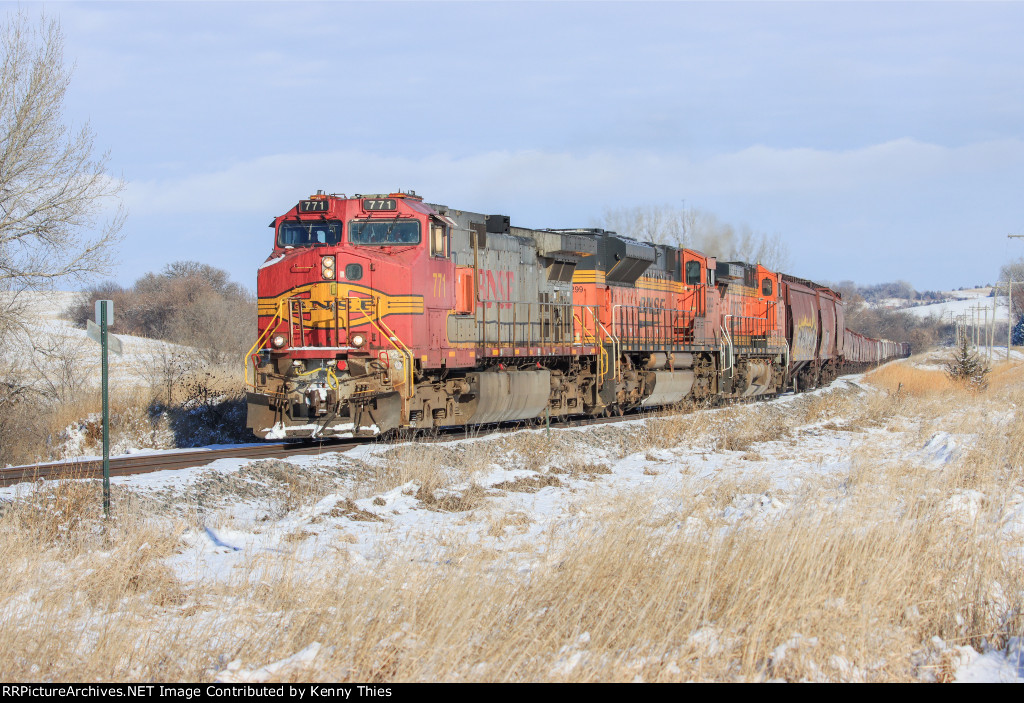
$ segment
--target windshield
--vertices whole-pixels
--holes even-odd
[[[359,245],[414,245],[420,243],[420,222],[413,220],[377,219],[352,221],[349,225],[349,243]]]
[[[281,223],[278,232],[278,245],[282,247],[302,247],[336,245],[341,241],[342,231],[342,223],[338,221],[291,221]]]

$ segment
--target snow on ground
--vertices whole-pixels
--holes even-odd
[[[981,288],[972,290],[952,291],[946,293],[951,299],[931,304],[907,306],[902,310],[916,316],[922,318],[931,316],[947,320],[951,317],[976,314],[982,323],[987,310],[988,320],[992,320],[994,314],[996,322],[1005,323],[1008,319],[1008,306],[1006,296],[991,297],[992,288]],[[981,308],[980,312],[972,313],[976,308]],[[996,304],[993,311],[993,299]]]
[[[27,305],[30,339],[24,339],[11,350],[22,366],[35,375],[48,376],[58,382],[63,369],[74,369],[75,376],[86,380],[87,385],[99,387],[101,380],[101,346],[89,338],[84,327],[62,318],[66,310],[72,306],[79,294],[74,291],[23,292],[19,297]],[[115,324],[112,332],[122,343],[124,355],[109,354],[109,366],[111,390],[128,389],[137,385],[159,383],[159,375],[164,367],[173,361],[174,354],[187,348],[161,341],[128,335],[117,334]]]
[[[956,351],[952,346],[936,348],[914,356],[909,362],[914,367],[929,370],[942,369],[952,358]],[[992,364],[1008,361],[1018,362],[1024,360],[1024,351],[1019,347],[1011,347],[1008,356],[1006,345],[997,345],[990,347],[986,345],[982,345],[973,349],[977,354],[985,360]]]
[[[467,482],[436,492],[428,500],[416,480],[373,493],[371,477],[404,451],[416,450],[416,443],[357,445],[347,450],[279,460],[222,459],[208,466],[111,479],[114,485],[171,506],[199,503],[204,525],[183,535],[185,549],[167,562],[183,581],[224,581],[262,552],[289,552],[299,544],[295,568],[317,564],[317,555],[340,549],[347,550],[350,568],[372,572],[383,554],[396,544],[420,545],[416,558],[439,563],[451,558],[448,547],[453,541],[501,551],[519,573],[529,573],[554,557],[546,552],[544,534],[574,529],[584,515],[597,513],[626,496],[646,502],[645,509],[671,526],[684,498],[712,482],[734,478],[758,489],[736,495],[704,520],[691,517],[673,527],[702,534],[743,524],[761,525],[788,510],[790,495],[808,481],[832,477],[838,481],[850,475],[852,451],[868,443],[891,459],[934,468],[951,462],[971,441],[971,436],[939,431],[909,450],[902,434],[871,427],[849,430],[841,417],[797,428],[797,442],[760,441],[754,450],[725,451],[699,442],[617,456],[605,438],[641,429],[651,419],[636,419],[610,426],[550,430],[552,436],[569,448],[562,457],[542,466],[530,466],[529,458],[509,453],[475,469]],[[932,643],[954,662],[957,681],[1024,681],[1021,638],[1013,638],[1004,650],[979,652],[969,647]],[[260,480],[277,472],[324,472],[332,478],[331,490],[313,503],[288,511],[280,493],[252,489]],[[483,496],[482,510],[447,512],[430,505],[475,488]],[[508,439],[508,432],[434,445],[458,453]],[[1024,494],[1018,494],[1005,513],[1005,531],[1024,536]],[[982,498],[966,490],[949,498],[948,511],[971,518]],[[871,392],[857,375],[840,378],[833,387],[865,396]],[[38,482],[0,489],[0,502],[36,489]],[[270,676],[274,673],[227,667],[225,678]],[[548,440],[544,428],[518,431],[527,439]],[[781,397],[770,403],[780,409],[810,395]],[[1007,424],[1014,416],[1010,410],[990,421]],[[744,408],[700,411],[705,413],[744,412]]]

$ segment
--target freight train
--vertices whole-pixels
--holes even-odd
[[[611,414],[692,401],[763,397],[827,385],[838,375],[909,354],[908,345],[866,338],[845,328],[843,299],[837,291],[751,263],[719,260],[694,250],[644,242],[599,229],[532,229],[513,226],[508,216],[480,214],[427,203],[413,192],[347,196],[320,192],[273,220],[273,251],[258,271],[258,337],[246,358],[248,425],[258,437],[268,439],[374,436],[392,431]]]

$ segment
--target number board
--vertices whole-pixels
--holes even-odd
[[[329,209],[329,201],[326,199],[319,199],[315,200],[301,200],[299,203],[298,209],[300,213],[321,212],[327,212]]]
[[[363,199],[363,209],[366,211],[393,211],[397,210],[397,204],[395,199]]]

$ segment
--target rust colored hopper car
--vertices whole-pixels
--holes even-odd
[[[614,413],[694,401],[768,396],[825,385],[838,375],[909,354],[907,346],[867,338],[845,329],[841,295],[825,287],[745,262],[723,262],[697,251],[642,242],[599,229],[530,229],[513,226],[507,216],[479,214],[427,203],[412,193],[346,196],[318,193],[273,220],[273,251],[258,271],[258,335],[246,362],[249,427],[265,439],[371,436],[402,428],[427,428]]]

